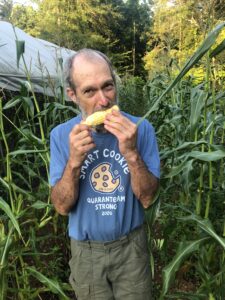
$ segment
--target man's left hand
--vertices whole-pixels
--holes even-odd
[[[119,144],[119,148],[121,153],[125,158],[126,159],[132,156],[137,151],[136,147],[137,133],[137,128],[136,124],[132,122],[127,118],[120,113],[120,112],[113,110],[112,113],[108,114],[107,115],[104,122],[105,128],[107,130],[111,133],[117,137]]]

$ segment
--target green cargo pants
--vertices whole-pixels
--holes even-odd
[[[151,275],[149,263],[149,257],[146,233],[144,227],[140,227],[129,234],[115,241],[102,243],[101,242],[83,241],[85,242],[71,240],[71,247],[72,257],[69,263],[71,271],[70,282],[74,290],[78,300],[151,300]]]

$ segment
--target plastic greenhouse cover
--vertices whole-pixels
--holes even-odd
[[[46,95],[58,97],[61,93],[61,88],[63,85],[63,81],[62,72],[63,64],[68,57],[75,53],[75,51],[63,48],[60,47],[52,43],[32,37],[20,29],[16,27],[13,28],[12,24],[0,20],[0,88],[15,91],[19,91],[22,85],[26,85],[29,89],[31,83],[35,92],[47,94]],[[17,65],[17,57],[16,40],[25,42],[25,51],[22,58],[20,58],[18,68]]]

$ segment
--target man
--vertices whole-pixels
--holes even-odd
[[[51,133],[51,154],[50,173],[52,190],[51,195],[52,202],[57,212],[63,215],[69,214],[69,235],[71,239],[71,246],[72,258],[70,262],[71,273],[70,282],[75,292],[77,299],[86,300],[94,299],[99,300],[146,300],[151,299],[151,279],[146,234],[143,224],[144,211],[152,202],[158,187],[159,169],[159,158],[156,140],[153,127],[145,120],[137,127],[138,118],[132,116],[126,113],[114,110],[106,116],[104,124],[93,129],[84,124],[84,120],[94,112],[108,109],[117,103],[116,79],[109,60],[103,53],[89,49],[83,49],[78,52],[68,61],[66,70],[67,94],[80,108],[81,114],[67,122],[56,127]]]

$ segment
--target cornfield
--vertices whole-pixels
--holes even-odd
[[[149,230],[149,246],[151,250],[151,265],[153,277],[155,299],[200,299],[221,300],[225,299],[225,224],[224,216],[225,174],[225,103],[224,78],[220,77],[216,68],[216,57],[225,47],[223,43],[215,47],[216,38],[225,25],[224,23],[217,26],[206,38],[175,78],[171,78],[170,72],[162,74],[139,86],[135,80],[120,87],[120,108],[135,114],[141,105],[143,118],[147,118],[155,127],[160,150],[162,175],[160,191],[154,203],[146,212],[146,220]],[[50,201],[49,172],[49,134],[52,128],[77,114],[77,110],[62,97],[58,99],[37,95],[33,92],[31,83],[31,92],[23,85],[19,94],[14,95],[7,91],[2,91],[0,99],[0,196],[0,299],[72,299],[73,291],[68,283],[69,271],[68,263],[69,257],[69,240],[67,236],[67,218],[57,215]],[[187,72],[195,65],[200,62],[205,66],[205,76],[201,83],[196,84],[194,79]],[[182,278],[195,284],[192,288],[183,290],[178,287]],[[158,264],[162,265],[162,280],[157,280]],[[136,100],[142,97],[144,106]]]

